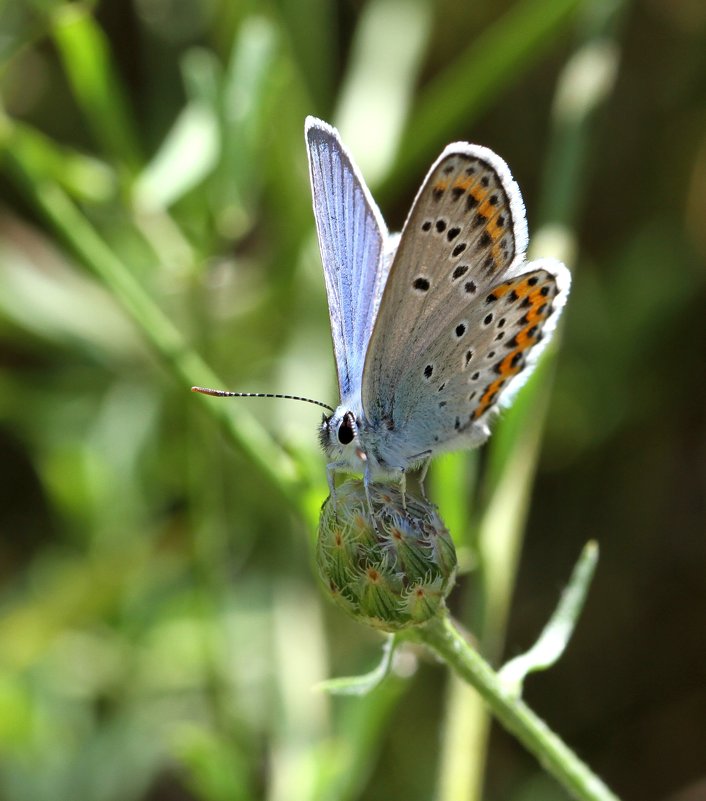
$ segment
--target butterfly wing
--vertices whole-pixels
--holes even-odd
[[[388,238],[385,224],[355,164],[340,140],[337,130],[320,120],[308,116],[305,127],[315,219],[324,272],[332,334],[341,399],[359,391],[365,355],[387,276],[390,259],[384,252]]]
[[[362,389],[362,405],[370,428],[378,433],[377,449],[384,460],[401,466],[418,453],[438,451],[462,435],[479,442],[487,435],[486,416],[520,385],[554,327],[569,290],[570,276],[565,266],[553,260],[525,263],[527,239],[526,217],[520,193],[505,163],[489,149],[458,142],[446,148],[429,173],[410,211],[392,264],[365,361]]]

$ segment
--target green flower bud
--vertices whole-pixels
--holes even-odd
[[[316,557],[321,578],[335,602],[356,618],[378,629],[393,631],[423,623],[444,609],[444,600],[453,585],[456,566],[456,556],[453,543],[434,506],[407,493],[405,509],[401,490],[395,485],[371,484],[370,495],[376,526],[372,522],[363,482],[357,479],[346,481],[335,490],[335,502],[329,497],[321,508]]]

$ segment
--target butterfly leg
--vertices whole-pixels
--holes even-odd
[[[337,507],[335,480],[335,474],[337,470],[344,466],[338,462],[332,462],[327,464],[326,470],[328,487],[329,485],[330,496],[334,509],[334,519],[337,523],[336,505]]]
[[[402,498],[402,506],[404,511],[408,510],[407,509],[406,498],[406,473],[404,469],[401,469],[400,485],[400,489]]]
[[[431,457],[430,457],[424,461],[421,467],[418,480],[421,494],[424,501],[427,503],[428,499],[425,488],[425,481],[429,467],[431,463]]]
[[[370,493],[370,485],[372,482],[372,475],[369,463],[366,462],[363,474],[363,480],[365,492],[371,519],[374,530],[379,533],[371,498]]]
[[[327,477],[327,481],[329,488],[331,498],[335,501],[335,482],[334,480],[335,472],[338,466],[338,464],[334,462],[327,464],[326,471]]]

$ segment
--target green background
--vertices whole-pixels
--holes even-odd
[[[42,0],[4,0],[0,10],[0,799],[10,801],[249,801],[253,799],[428,799],[448,796],[452,747],[472,764],[483,750],[455,733],[446,671],[420,654],[406,653],[394,678],[365,699],[335,699],[312,689],[319,680],[369,670],[379,657],[380,636],[345,618],[321,595],[312,561],[317,511],[327,494],[324,456],[317,450],[317,409],[285,401],[205,401],[189,392],[189,385],[213,380],[230,389],[296,393],[337,403],[323,280],[314,233],[303,134],[304,116],[312,113],[339,125],[393,231],[399,229],[427,167],[449,141],[468,140],[489,146],[507,160],[525,195],[530,229],[575,271],[557,358],[502,423],[495,450],[444,458],[431,470],[431,492],[456,539],[464,570],[449,606],[478,635],[491,598],[476,532],[501,465],[541,423],[541,393],[553,383],[508,628],[499,620],[487,651],[497,664],[529,647],[550,614],[584,542],[598,539],[602,558],[577,632],[559,666],[527,681],[526,699],[622,797],[641,801],[706,799],[706,314],[706,7],[701,0],[459,2],[416,0],[227,2],[223,0],[141,0],[72,4]],[[483,799],[550,801],[567,797],[510,737],[492,730]]]

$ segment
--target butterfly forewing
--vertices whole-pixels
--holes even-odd
[[[396,432],[409,455],[440,447],[476,423],[508,392],[542,338],[543,330],[566,295],[557,283],[568,283],[568,271],[559,263],[546,262],[540,270],[523,262],[527,239],[524,209],[519,191],[503,161],[485,148],[464,144],[450,145],[432,168],[413,205],[395,255],[366,358],[362,392],[363,407],[372,426]]]
[[[322,258],[341,398],[345,398],[360,387],[364,359],[386,278],[386,263],[384,252],[387,231],[381,216],[355,166],[340,140],[337,131],[320,120],[308,117],[305,130],[309,161],[315,219]]]

